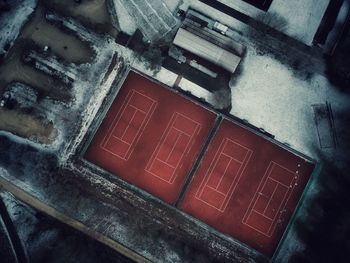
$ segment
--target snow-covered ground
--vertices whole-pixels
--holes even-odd
[[[210,102],[212,95],[212,93],[196,84],[184,78],[180,80],[179,86],[180,88],[191,93],[193,95],[208,102]]]
[[[121,31],[122,31],[127,34],[131,35],[136,31],[137,27],[134,21],[125,8],[121,3],[119,0],[113,0],[114,5],[113,6],[117,15],[117,20],[118,20]]]
[[[181,1],[182,0],[163,0],[163,1],[170,11],[173,12],[176,10]]]
[[[270,16],[276,16],[284,18],[288,26],[282,29],[276,24],[270,25],[277,29],[281,29],[284,33],[301,41],[308,45],[311,45],[315,34],[319,26],[330,0],[273,0],[271,6],[267,12],[262,11],[247,3],[241,0],[218,0],[221,2],[239,11],[263,22]]]
[[[184,0],[181,8],[186,9],[190,7],[229,26],[233,30],[230,30],[230,35],[233,39],[239,37],[239,41],[245,44],[247,48],[247,55],[243,60],[242,64],[243,72],[231,84],[232,92],[232,107],[231,114],[246,120],[257,127],[261,128],[274,135],[276,139],[309,156],[318,159],[317,152],[319,149],[319,145],[312,106],[314,104],[323,104],[327,101],[331,104],[336,118],[337,112],[341,112],[346,108],[349,103],[349,99],[347,95],[340,92],[328,82],[327,78],[323,75],[315,74],[310,79],[306,80],[302,77],[290,67],[277,60],[271,55],[258,55],[252,42],[247,38],[250,28],[242,22],[198,1]],[[236,2],[243,6],[249,7],[255,12],[263,12],[243,2],[237,0]],[[300,24],[304,28],[310,28]],[[337,119],[335,123],[337,126]]]
[[[6,44],[10,44],[12,46],[15,40],[19,34],[20,30],[25,22],[27,21],[29,15],[33,12],[37,2],[37,0],[13,0],[8,2],[12,8],[9,12],[1,13],[0,18],[0,54],[5,52],[3,49]]]
[[[232,87],[232,107],[231,114],[247,120],[251,123],[262,128],[275,136],[278,141],[289,144],[293,148],[317,159],[317,154],[315,151],[318,147],[318,140],[312,107],[313,104],[325,103],[327,101],[331,104],[336,118],[336,113],[346,108],[349,104],[349,96],[340,92],[329,83],[327,79],[323,76],[316,74],[309,80],[304,80],[297,77],[289,67],[274,59],[267,55],[263,56],[258,55],[254,50],[250,48],[243,63],[243,71],[241,75]]]

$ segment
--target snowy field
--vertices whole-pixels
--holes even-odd
[[[121,31],[129,35],[131,35],[136,31],[137,27],[134,20],[132,18],[127,11],[122,3],[118,0],[113,0],[113,6],[117,15],[117,20],[118,20]]]
[[[259,57],[253,49],[248,49],[247,56],[244,60],[242,76],[240,75],[232,88],[232,109],[231,114],[247,120],[254,125],[262,128],[275,136],[278,141],[289,144],[291,147],[316,159],[318,157],[315,151],[319,146],[312,107],[313,104],[325,103],[327,101],[331,104],[336,118],[336,113],[345,110],[349,104],[349,96],[340,92],[329,83],[327,79],[323,76],[315,74],[311,79],[307,80],[300,79],[294,74],[292,69],[267,55]]]
[[[231,114],[246,120],[250,123],[274,135],[277,140],[288,145],[297,150],[313,158],[318,159],[318,155],[319,145],[312,106],[314,104],[323,104],[327,101],[331,104],[336,118],[337,112],[343,112],[349,103],[349,99],[347,95],[341,93],[329,83],[327,79],[322,75],[315,74],[308,80],[303,79],[289,66],[282,63],[269,54],[263,55],[258,55],[253,44],[246,39],[241,38],[245,41],[247,48],[247,56],[243,59],[242,66],[242,73],[231,84],[232,98],[232,107]],[[229,26],[233,29],[244,33],[250,29],[246,25],[234,18],[224,14],[217,10],[198,1],[184,0],[181,8],[186,9],[190,7],[219,21]],[[255,13],[262,12],[242,1],[237,1],[234,1],[242,5],[251,8]],[[308,29],[303,23],[299,26]],[[274,5],[282,1],[275,0]],[[233,34],[234,37],[239,34]],[[318,9],[320,5],[316,5]],[[270,10],[273,10],[272,5]],[[337,119],[335,123],[337,126]]]
[[[163,0],[163,1],[168,8],[171,12],[175,12],[181,1],[182,2],[181,0],[180,0]]]

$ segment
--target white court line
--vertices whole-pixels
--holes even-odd
[[[274,162],[270,161],[269,165],[264,174],[264,175],[259,183],[258,187],[255,193],[252,198],[247,210],[244,216],[243,215],[242,223],[250,227],[266,236],[268,236],[268,233],[265,233],[262,231],[247,223],[258,200],[258,192],[261,192],[264,187],[265,187],[267,179],[273,170]],[[261,187],[262,183],[264,185]],[[254,203],[254,204],[251,203],[255,202]],[[266,181],[265,179],[266,177]]]
[[[220,154],[223,155],[241,164],[243,163],[243,162],[231,157],[230,155],[226,154],[223,152]]]
[[[101,142],[100,147],[103,148],[105,147],[107,141],[109,140],[110,136],[111,135],[114,128],[115,122],[116,124],[116,120],[118,117],[118,121],[119,121],[131,99],[134,93],[134,90],[130,90],[127,95],[124,101],[123,102],[122,106],[117,113],[113,119],[113,120],[106,133],[102,141]],[[109,137],[108,138],[108,139],[105,138]]]
[[[222,175],[215,189],[217,190],[221,184],[222,181],[226,174],[227,170],[231,163],[232,159],[232,157],[228,162]]]
[[[129,104],[128,106],[132,108],[145,114],[147,114],[147,112],[140,109],[133,105]]]
[[[172,185],[175,180],[176,176],[176,174],[175,173],[179,166],[179,165],[185,154],[189,150],[189,146],[194,136],[197,132],[197,130],[201,128],[201,126],[198,122],[192,121],[192,119],[180,113],[176,112],[174,112],[167,125],[165,130],[164,130],[160,140],[157,146],[152,154],[150,159],[145,169],[145,171],[162,180]],[[170,133],[173,128],[175,123],[179,116],[181,116],[193,122],[196,126],[194,130],[192,135],[190,137],[184,132],[183,132],[178,129],[175,130],[178,130],[180,134],[178,138],[179,138],[183,135],[189,137],[188,140],[183,152],[182,152],[181,156],[178,160],[176,165],[173,169],[173,171],[169,180],[167,180],[151,171],[155,161],[160,159],[161,158],[157,157],[167,137]],[[168,165],[170,164],[163,162],[166,164],[170,167],[172,168],[174,166]],[[175,145],[174,144],[173,149],[177,146]],[[170,158],[168,155],[167,160]]]
[[[277,222],[276,219],[282,209],[281,208],[284,203],[287,196],[288,196],[288,200],[289,199],[292,192],[288,189],[284,194],[282,201],[281,201],[276,213],[275,213],[272,223],[269,228],[268,231],[268,232],[271,237],[277,225],[278,224],[273,222]],[[287,203],[285,203],[284,208],[286,204]],[[272,232],[271,230],[272,227]]]
[[[204,186],[206,186],[209,180],[213,170],[217,163],[219,158],[218,156],[222,153],[222,151],[227,143],[227,138],[226,138],[222,140],[217,151],[214,156],[214,157],[207,170],[205,176],[196,192],[195,197],[201,200],[201,198],[200,198],[202,195],[204,190]]]
[[[149,173],[156,177],[157,177],[162,180],[170,184],[174,183],[173,176],[175,172],[178,167],[179,163],[182,158],[183,157],[181,157],[175,167],[169,164],[164,161],[160,161],[162,160],[158,158],[153,159],[152,163],[149,169],[150,170],[145,170]],[[169,180],[167,180],[151,171],[155,161],[159,161],[163,163],[169,167],[173,169],[171,176]],[[158,151],[157,155],[158,155],[159,151]]]
[[[273,162],[271,160],[270,162],[258,186],[251,200],[247,210],[243,217],[242,222],[244,225],[250,215],[251,214],[247,215],[252,209],[253,211],[253,206],[254,208],[257,201],[255,200],[255,196],[259,194],[263,188],[262,186],[261,188],[261,184],[263,184],[265,177],[269,175],[266,174],[270,174],[272,170],[271,167],[273,166]],[[254,206],[253,204],[254,201]]]
[[[295,187],[291,188],[288,187],[286,192],[283,197],[282,202],[281,201],[278,209],[277,212],[274,217],[274,222],[275,222],[278,215],[279,213],[280,215],[280,211],[284,210],[291,196],[294,189],[294,188]],[[298,181],[295,178],[296,173],[293,172],[284,166],[277,163],[274,164],[278,166],[279,166],[283,169],[292,174],[292,184],[293,186],[293,181]],[[269,233],[271,232],[271,236],[277,226],[277,224],[275,224],[269,227]],[[287,200],[285,200],[286,198],[286,196],[288,196]],[[283,209],[281,209],[281,208],[283,204]],[[272,226],[273,226],[272,232],[271,229]],[[280,184],[281,186],[281,183]]]
[[[267,203],[267,205],[266,205],[264,210],[263,213],[265,216],[266,211],[268,208],[270,204],[277,189],[279,185],[280,184],[276,183],[275,187],[272,193],[269,198],[269,201]],[[267,181],[270,179],[269,177]],[[258,196],[257,200],[259,198]]]
[[[251,211],[253,212],[260,215],[265,218],[271,221],[273,221],[273,218],[271,218],[260,212],[254,209]]]
[[[204,179],[201,183],[195,195],[195,198],[203,202],[221,212],[224,212],[241,178],[242,174],[243,174],[252,155],[253,151],[250,149],[228,138],[224,138],[221,143],[205,175]],[[203,194],[205,187],[208,187],[208,183],[219,160],[222,153],[223,154],[231,159],[226,167],[226,168],[224,173],[220,179],[218,186],[217,184],[217,188],[221,185],[222,180],[226,173],[226,169],[228,168],[231,161],[236,159],[228,155],[223,153],[225,149],[228,142],[232,143],[239,146],[244,149],[246,149],[246,153],[243,161],[238,161],[240,165],[232,181],[223,201],[219,207],[214,206],[201,198]],[[217,193],[223,193],[220,191],[216,190]]]
[[[149,171],[148,172],[157,177],[171,184],[175,181],[176,176],[175,175],[175,171],[176,171],[183,157],[189,148],[190,147],[188,147],[192,140],[193,136],[193,134],[188,140],[187,145],[186,143],[185,149],[182,153],[181,156],[178,161],[172,173],[170,180],[166,180],[158,175],[154,174],[153,172]],[[149,169],[150,171],[154,163],[155,159],[152,162],[151,167]],[[157,153],[157,155],[158,155],[160,148],[160,146]],[[170,167],[174,167],[168,164],[166,164]],[[197,128],[196,127],[195,131],[195,133],[198,128],[198,125]],[[169,131],[173,128],[172,126]],[[180,137],[182,135],[181,133]],[[175,177],[174,179],[174,175]]]
[[[167,163],[176,146],[178,142],[182,135],[180,132],[177,136],[177,137],[174,144],[173,144],[172,148],[167,157],[165,161]]]
[[[253,229],[258,232],[268,237],[271,237],[277,226],[277,217],[287,204],[291,196],[294,189],[289,187],[278,181],[270,177],[272,173],[275,166],[278,166],[285,170],[293,175],[292,178],[292,184],[295,179],[295,175],[292,171],[285,167],[273,161],[270,161],[269,165],[254,195],[242,220],[242,223]],[[255,210],[256,204],[259,199],[259,193],[265,188],[266,184],[269,180],[274,181],[276,185],[273,193],[269,196],[269,200],[264,210],[263,214]],[[274,196],[274,194],[279,185],[287,189],[286,190],[277,210],[272,219],[265,215],[266,210],[271,202]],[[265,232],[248,223],[249,218],[253,212],[265,217],[269,219],[271,223],[266,233]],[[281,210],[282,205],[283,209]],[[288,197],[286,201],[287,195]]]
[[[132,117],[131,118],[126,127],[121,137],[120,138],[121,141],[124,141],[123,138],[125,135],[132,122],[133,121],[135,116],[136,116],[137,110],[135,110]],[[114,128],[113,132],[113,134],[115,130]],[[145,119],[147,116],[146,114]]]
[[[176,112],[174,112],[167,125],[160,138],[160,140],[152,154],[151,157],[148,162],[145,169],[147,171],[151,169],[153,161],[151,160],[155,159],[158,152],[158,148],[160,147],[162,140],[163,142],[166,138],[167,135],[168,137],[167,131],[171,129],[170,128],[176,117]]]
[[[122,106],[114,118],[111,125],[109,127],[107,133],[101,143],[100,146],[102,149],[124,160],[128,160],[132,153],[134,149],[132,146],[135,143],[140,139],[142,133],[149,122],[157,104],[157,101],[144,94],[143,94],[133,89],[128,92],[128,94],[124,101]],[[147,113],[145,115],[138,130],[131,143],[127,143],[123,138],[130,124],[137,112],[137,111],[144,112],[144,111],[139,109],[134,105],[131,104],[131,101],[135,93],[136,93],[145,98],[150,99],[151,103]],[[121,138],[119,138],[113,135],[118,124],[125,111],[131,105],[135,110],[133,116],[129,122]],[[111,140],[112,136],[118,140],[130,146],[124,155],[125,156],[121,156],[113,152],[107,148],[107,143]]]
[[[232,198],[233,193],[234,193],[241,178],[248,164],[253,153],[253,150],[246,148],[248,150],[245,157],[243,162],[244,164],[243,169],[239,171],[237,179],[235,184],[233,182],[231,185],[229,191],[230,195],[225,201],[223,209],[222,207],[222,212],[224,212],[227,207],[228,204],[230,199]],[[242,167],[241,165],[240,170]]]
[[[176,111],[177,115],[183,116],[182,117],[186,119],[187,119],[196,124],[199,126],[202,126],[201,123],[200,123],[189,117],[181,113],[177,112]]]
[[[290,185],[286,185],[272,178],[269,178],[269,180],[274,181],[274,182],[279,184],[283,186],[283,187],[290,188]]]
[[[173,126],[172,125],[172,129],[173,129],[179,132],[188,136],[189,137],[193,136],[192,135],[185,132]]]
[[[241,165],[237,172],[236,177],[238,173],[246,159],[248,152],[251,151],[252,153],[252,150],[238,143],[233,141],[234,140],[230,140],[231,142],[232,143],[233,143],[240,146],[241,147],[246,149],[247,151],[245,156],[243,160],[243,161],[238,160],[227,154],[223,152],[221,154],[230,158],[230,160],[228,166],[227,166],[223,175],[220,179],[219,183],[217,187],[217,189],[220,185],[226,173],[227,168],[228,168],[231,163],[232,160],[236,161],[237,163],[241,164]],[[223,151],[224,151],[226,146],[224,146]],[[228,192],[229,194],[229,191]]]
[[[131,143],[131,145],[129,149],[128,150],[127,157],[128,155],[127,159],[131,156],[133,151],[134,151],[135,147],[131,147],[137,143],[141,136],[144,131],[145,128],[148,124],[151,119],[151,117],[156,108],[157,102],[153,102],[155,103],[152,103],[149,113],[145,117],[141,124],[139,129],[138,130],[136,135]]]
[[[153,98],[152,97],[145,95],[147,94],[143,94],[143,93],[133,89],[134,93],[136,93],[146,98],[155,103],[156,102],[158,102]],[[137,107],[134,105],[133,105],[133,106]]]
[[[119,138],[119,137],[112,135],[112,138],[116,138],[115,139],[120,141],[124,143],[125,144],[130,145],[128,146],[132,145],[132,144]]]
[[[213,187],[206,185],[203,187],[209,188],[222,195],[226,197],[227,195],[227,193],[224,193],[220,191]]]
[[[165,161],[162,160],[158,158],[155,158],[155,160],[156,160],[167,165],[168,166],[173,169],[177,168],[176,167],[169,164]]]
[[[131,106],[131,101],[134,96],[135,92],[136,93],[151,100],[152,103],[150,107],[148,112],[150,112],[150,110],[154,104],[154,103],[158,103],[155,100],[133,89],[131,90],[130,90],[126,98],[129,98],[127,102],[124,101],[123,104],[122,108],[119,110],[117,114],[113,120],[112,125],[109,127],[112,127],[112,129],[108,129],[108,131],[105,137],[106,138],[108,134],[108,138],[102,146],[102,147],[106,148],[107,143],[110,139],[112,134],[113,134],[115,129],[124,113],[127,108],[127,107]],[[139,110],[137,107],[133,106],[133,107],[135,110]],[[119,120],[115,121],[118,116],[120,117],[117,119]],[[145,117],[146,119],[147,117],[147,113]]]

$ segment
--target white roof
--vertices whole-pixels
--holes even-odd
[[[188,31],[182,28],[180,28],[177,33],[173,42],[176,45],[196,55],[217,65],[222,67],[232,73],[235,71],[241,59],[241,58],[226,50]]]

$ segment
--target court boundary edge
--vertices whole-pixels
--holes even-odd
[[[319,162],[315,162],[315,167],[311,174],[305,187],[300,197],[292,215],[289,220],[289,222],[283,233],[283,234],[271,258],[271,262],[275,262],[279,254],[279,253],[283,247],[288,236],[292,228],[295,224],[295,222],[298,216],[302,206],[305,204],[305,200],[308,196],[309,191],[311,186],[315,181],[319,174],[321,173],[323,165]]]
[[[85,159],[78,160],[85,165],[86,165],[90,172],[96,174],[105,178],[113,183],[116,183],[119,187],[132,192],[140,198],[166,207],[167,208],[178,213],[189,221],[194,222],[204,230],[209,230],[210,234],[214,235],[219,238],[227,242],[232,243],[241,247],[248,250],[249,252],[264,258],[269,259],[271,258],[247,244],[239,240],[234,237],[224,233],[218,230],[190,214],[185,212],[172,204],[168,204],[159,198],[140,188],[120,178],[89,161]],[[76,163],[72,163],[74,167],[80,165]],[[71,170],[73,169],[70,166],[65,167]]]
[[[318,164],[316,160],[297,150],[286,144],[279,141],[275,139],[273,135],[265,131],[262,131],[262,129],[255,126],[233,115],[221,114],[223,118],[241,127],[242,128],[247,130],[264,139],[265,139],[271,143],[272,143],[293,154],[301,158],[306,161],[310,162],[314,164]]]
[[[108,177],[108,180],[116,181],[124,187],[145,197],[151,197],[151,201],[160,203],[163,205],[174,208],[185,215],[198,223],[210,228],[213,232],[223,236],[238,244],[266,257],[274,260],[281,248],[281,246],[290,230],[291,225],[294,224],[296,214],[300,208],[302,202],[305,197],[304,195],[307,191],[314,175],[315,171],[319,164],[316,160],[275,139],[273,134],[271,134],[241,118],[221,111],[213,108],[210,106],[189,96],[180,90],[171,87],[151,77],[127,64],[121,77],[114,80],[115,85],[116,87],[110,90],[106,97],[108,100],[102,104],[99,111],[95,116],[96,121],[90,125],[86,134],[85,137],[77,148],[75,152],[68,162],[73,165],[75,164],[74,159],[78,157],[82,162],[89,164],[90,169],[102,171],[104,175]],[[308,181],[307,185],[304,189],[295,209],[272,257],[267,256],[235,238],[222,233],[206,224],[198,219],[180,210],[178,206],[181,201],[179,197],[175,203],[176,204],[168,204],[158,198],[128,182],[119,178],[118,176],[114,176],[109,172],[85,159],[84,156],[102,122],[106,116],[112,104],[117,96],[125,81],[131,71],[164,88],[206,110],[216,115],[216,119],[221,118],[220,124],[226,119],[242,128],[254,133],[256,135],[265,139],[274,144],[303,159],[316,165],[312,174]],[[189,189],[185,184],[186,190],[184,193]]]
[[[88,128],[81,142],[80,142],[73,155],[67,163],[73,163],[72,159],[76,157],[83,159],[86,152],[97,132],[103,121],[106,117],[114,101],[118,95],[120,90],[122,87],[128,75],[130,70],[130,66],[125,66],[122,73],[119,78],[114,79],[113,84],[112,82],[111,89],[105,97],[103,102],[97,112],[92,122]]]

